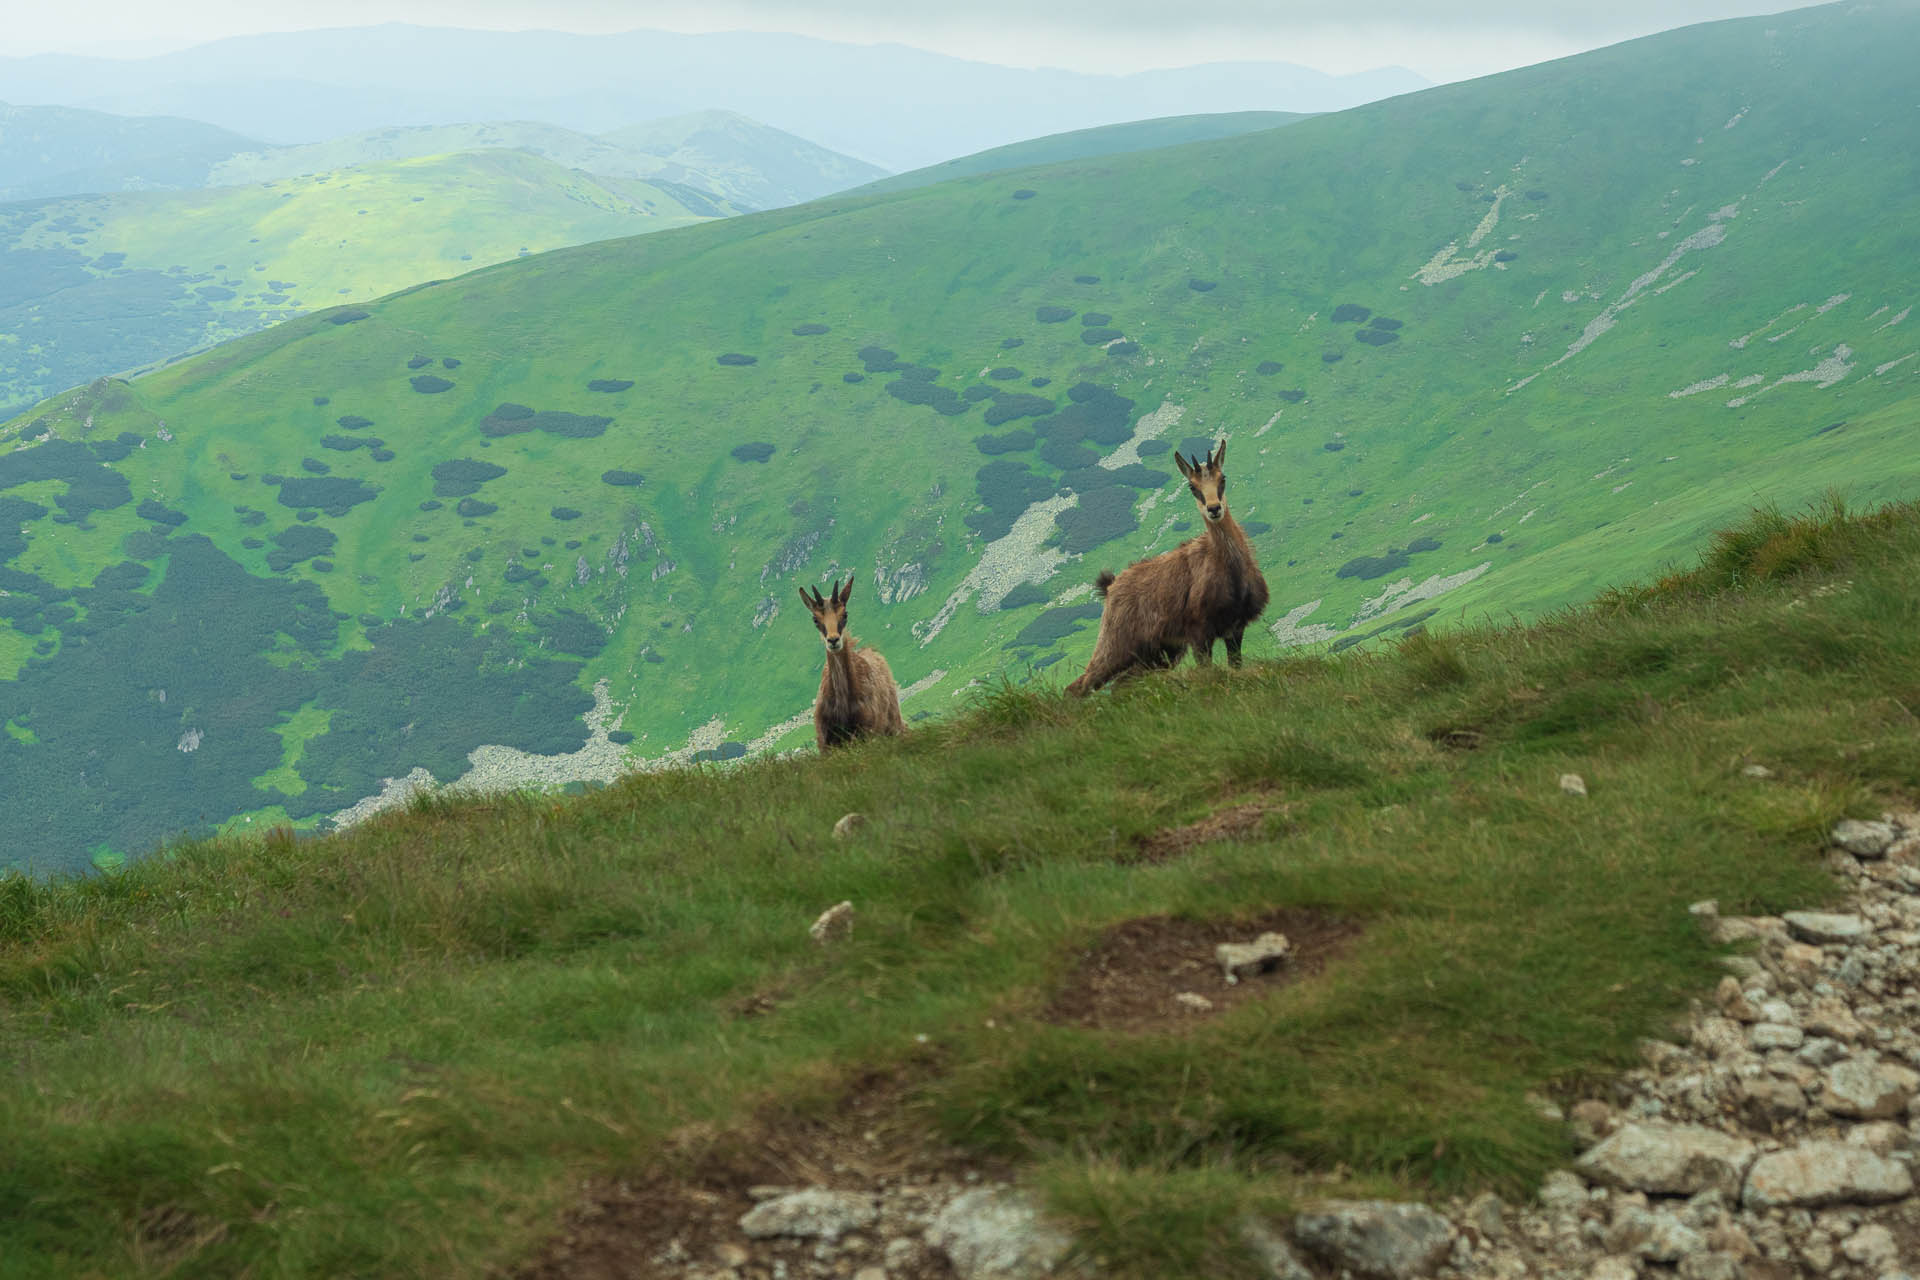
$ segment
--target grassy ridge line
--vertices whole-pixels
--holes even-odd
[[[1142,680],[1088,703],[1006,687],[944,725],[831,756],[639,776],[578,803],[533,797],[424,801],[338,838],[216,841],[88,881],[0,879],[0,1049],[21,1065],[0,1090],[0,1256],[21,1272],[399,1274],[508,1266],[546,1233],[583,1173],[673,1163],[695,1132],[727,1131],[769,1098],[804,1112],[858,1063],[908,1070],[914,1110],[944,1139],[1023,1162],[1125,1275],[1257,1275],[1217,1229],[1240,1208],[1327,1189],[1522,1187],[1565,1152],[1522,1093],[1616,1067],[1713,973],[1684,904],[1711,895],[1728,911],[1812,904],[1833,892],[1814,855],[1833,818],[1919,789],[1920,506],[1860,518],[1759,516],[1721,538],[1699,569],[1527,627],[1410,638],[1382,656],[1279,662]],[[1117,920],[1164,913],[1240,918],[1281,904],[1339,913],[1366,927],[1344,963],[1183,1035],[1133,1038],[1050,1025],[1043,1015],[1072,952]],[[1160,866],[1127,865],[1138,838],[1251,795],[1283,801],[1284,819]],[[822,955],[803,938],[814,911],[845,896],[858,905],[853,941]],[[1584,772],[1593,796],[1569,801],[1552,784],[1560,771]],[[743,1020],[729,1010],[755,992],[779,998],[772,1014]],[[1433,740],[1449,728],[1479,734],[1478,751],[1445,752]],[[848,809],[874,820],[848,842],[827,834]],[[1765,786],[1738,775],[1754,759],[1779,773]]]

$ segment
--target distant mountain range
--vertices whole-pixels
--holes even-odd
[[[1427,80],[1400,67],[1338,77],[1287,63],[1216,64],[1117,76],[997,66],[895,45],[860,46],[798,36],[742,32],[700,35],[639,31],[613,35],[482,31],[393,25],[238,37],[149,58],[125,59],[55,55],[0,59],[0,101],[85,107],[132,115],[172,115],[205,121],[275,143],[305,143],[397,125],[434,125],[493,120],[537,120],[596,135],[645,121],[719,106],[890,169],[907,170],[1036,136],[1146,118],[1255,110],[1326,112],[1426,87]]]
[[[155,116],[131,117],[63,107],[13,106],[0,101],[0,203],[85,192],[172,189],[203,185],[210,170],[226,158],[262,145],[248,137],[193,120]]]

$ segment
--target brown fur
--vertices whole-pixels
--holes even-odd
[[[1240,666],[1243,632],[1265,609],[1269,592],[1246,536],[1225,506],[1224,443],[1201,464],[1174,455],[1201,509],[1207,531],[1162,554],[1133,564],[1117,576],[1102,571],[1095,588],[1107,600],[1095,649],[1084,674],[1068,686],[1068,692],[1082,697],[1116,678],[1146,668],[1174,666],[1189,649],[1199,665],[1211,664],[1214,641],[1224,640],[1230,665]]]
[[[810,597],[804,587],[799,590],[827,647],[825,664],[814,709],[817,746],[822,752],[864,736],[901,734],[905,731],[897,685],[883,656],[876,650],[859,648],[856,640],[847,632],[846,603],[851,595],[854,578],[850,575],[844,587],[836,584],[829,599],[823,599],[816,589]]]

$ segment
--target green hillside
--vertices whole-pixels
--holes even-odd
[[[1311,118],[1308,114],[1271,111],[1250,111],[1158,118],[1073,131],[1002,146],[869,183],[854,193],[863,195],[905,190],[963,177],[975,176],[1021,168],[1233,137],[1274,128]]]
[[[1085,702],[1038,690],[984,690],[938,726],[834,754],[632,776],[590,798],[431,799],[336,837],[220,840],[108,875],[50,883],[0,874],[0,1271],[22,1277],[766,1276],[779,1248],[790,1276],[841,1274],[877,1262],[887,1234],[851,1233],[816,1271],[816,1242],[752,1242],[736,1226],[756,1185],[940,1192],[1017,1177],[1077,1234],[1093,1274],[1130,1280],[1252,1280],[1277,1274],[1243,1239],[1247,1213],[1275,1222],[1320,1196],[1465,1197],[1490,1188],[1520,1206],[1573,1148],[1540,1104],[1598,1097],[1727,972],[1687,904],[1713,898],[1728,916],[1816,906],[1835,893],[1822,848],[1833,821],[1909,804],[1920,787],[1920,505],[1855,520],[1753,518],[1715,540],[1700,571],[1535,625],[1413,637],[1378,657],[1300,658],[1156,677]],[[1281,929],[1296,952],[1277,972],[1224,985],[1213,944]],[[852,902],[852,934],[822,948],[807,938],[817,912]],[[951,1275],[937,1258],[892,1275]]]
[[[0,102],[0,203],[89,191],[162,190],[200,186],[210,167],[234,153],[259,146],[254,140],[199,121],[167,117],[130,117],[58,106],[14,106]]]
[[[140,853],[164,833],[201,823],[317,822],[409,777],[590,784],[629,761],[707,758],[802,745],[820,657],[793,588],[855,571],[854,629],[892,662],[911,722],[948,711],[976,680],[1067,680],[1091,649],[1094,572],[1171,545],[1192,529],[1164,452],[1230,434],[1232,501],[1267,569],[1274,600],[1254,654],[1555,609],[1693,547],[1706,529],[1759,498],[1791,505],[1836,484],[1866,502],[1917,488],[1920,121],[1906,107],[1920,12],[1882,5],[1713,24],[1247,136],[788,210],[556,252],[280,326],[127,384],[104,382],[60,398],[4,428],[0,768],[30,800],[11,822],[12,861],[44,871]]]
[[[241,187],[69,197],[0,206],[0,404],[22,405],[102,375],[147,365],[322,307],[377,297],[416,282],[555,247],[693,223],[734,211],[706,194],[628,179],[596,178],[523,151],[496,150],[413,159],[337,172],[318,172]]]

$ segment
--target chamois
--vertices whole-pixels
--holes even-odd
[[[823,599],[816,587],[810,596],[805,586],[798,590],[824,640],[826,659],[814,710],[817,745],[821,752],[863,736],[902,734],[906,728],[900,711],[898,687],[884,658],[876,650],[859,648],[847,629],[847,605],[855,581],[851,574],[844,585],[835,584],[830,599]]]
[[[1106,603],[1095,648],[1085,672],[1067,688],[1069,693],[1083,697],[1115,678],[1141,668],[1173,666],[1190,648],[1198,665],[1211,664],[1214,640],[1224,639],[1229,664],[1240,666],[1243,631],[1265,610],[1269,591],[1246,535],[1227,510],[1223,468],[1226,440],[1202,462],[1191,461],[1175,451],[1174,458],[1205,518],[1207,531],[1160,555],[1134,563],[1117,576],[1103,570],[1095,584]]]

